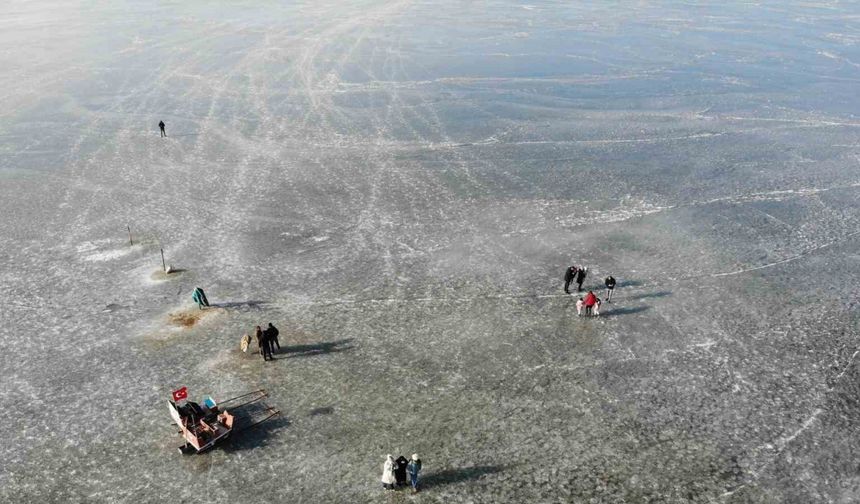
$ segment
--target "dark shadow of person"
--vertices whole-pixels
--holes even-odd
[[[279,354],[292,354],[285,357],[292,358],[319,355],[344,351],[353,348],[349,343],[353,339],[351,338],[341,340],[301,345],[284,346],[280,349]]]
[[[260,309],[264,305],[268,303],[267,301],[253,300],[247,301],[226,302],[218,303],[213,303],[210,305],[214,307],[227,308],[233,308],[246,307],[256,309]]]
[[[623,295],[624,299],[633,299],[652,298],[656,298],[669,296],[673,295],[671,291],[659,291],[655,292],[651,292],[639,294],[629,295]]]
[[[228,441],[224,446],[225,451],[232,452],[252,449],[266,445],[271,438],[277,431],[290,425],[290,420],[281,414],[263,422],[248,428],[244,429],[241,422],[237,424]]]
[[[475,466],[456,469],[450,469],[434,472],[430,472],[419,479],[419,487],[422,489],[428,489],[435,486],[440,486],[478,479],[486,475],[497,473],[504,470],[507,466],[495,465],[485,465],[481,466]]]
[[[650,309],[650,306],[639,306],[635,307],[615,308],[614,309],[601,311],[600,318],[609,317],[632,314],[641,312]]]
[[[314,417],[314,416],[329,415],[334,413],[334,406],[328,406],[326,407],[321,407],[313,409],[309,412],[309,416]]]

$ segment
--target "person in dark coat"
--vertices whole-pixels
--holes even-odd
[[[165,124],[163,121],[159,121],[158,125],[160,129],[161,135],[161,137],[166,137]]]
[[[616,285],[616,281],[612,275],[605,277],[605,284],[607,291],[606,303],[611,303],[612,294]]]
[[[577,271],[576,278],[576,282],[578,286],[578,292],[583,290],[582,289],[582,285],[585,280],[587,273],[588,268],[586,267],[582,267]]]
[[[274,327],[272,323],[269,323],[267,329],[266,329],[271,351],[273,354],[274,348],[276,345],[279,351],[281,347],[279,344],[278,337],[279,333],[278,329]]]
[[[569,290],[569,286],[576,276],[578,270],[577,266],[573,265],[566,269],[564,277],[565,284],[564,285],[564,293],[570,294]]]
[[[255,335],[258,345],[260,353],[264,360],[264,361],[268,360],[272,358],[271,351],[266,333],[262,330],[260,326],[255,326]]]
[[[405,486],[407,479],[407,469],[408,461],[402,454],[395,460],[394,473],[397,487]]]

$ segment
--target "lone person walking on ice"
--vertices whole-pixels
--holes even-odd
[[[167,136],[166,133],[165,128],[165,124],[163,121],[159,121],[158,125],[160,129],[161,136],[162,138]]]
[[[607,303],[611,303],[612,294],[616,285],[616,281],[614,277],[610,275],[605,278],[604,282],[606,287],[607,293]]]

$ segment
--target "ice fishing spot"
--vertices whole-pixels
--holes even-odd
[[[192,307],[185,309],[169,313],[168,318],[169,323],[173,326],[183,328],[191,328],[201,323],[205,320],[209,320],[227,312],[224,308],[212,307],[202,310]]]

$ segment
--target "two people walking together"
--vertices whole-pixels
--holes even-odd
[[[255,326],[255,336],[258,346],[260,354],[264,360],[274,360],[273,354],[275,345],[280,350],[278,338],[279,333],[278,329],[274,327],[272,323],[269,323],[267,328],[264,330],[259,326]]]

